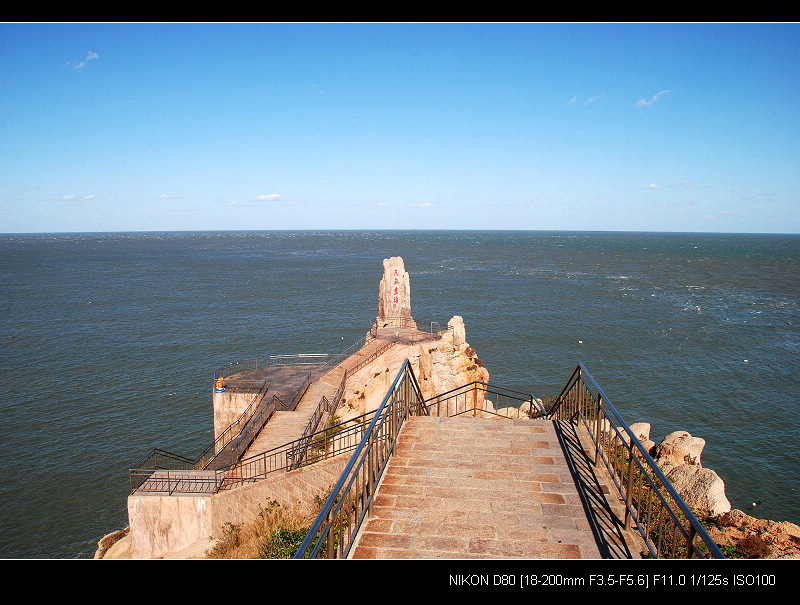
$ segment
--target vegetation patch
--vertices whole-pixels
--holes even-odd
[[[315,498],[316,509],[309,514],[304,514],[288,508],[273,500],[251,522],[239,524],[227,523],[223,530],[223,536],[213,548],[206,553],[208,557],[214,559],[288,559],[294,556],[306,535],[324,501],[324,498]]]

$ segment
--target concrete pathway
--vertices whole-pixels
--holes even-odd
[[[346,359],[339,365],[312,383],[294,411],[276,411],[249,448],[245,457],[250,457],[289,443],[301,437],[310,419],[313,415],[322,397],[332,400],[340,385],[346,369],[355,367],[374,353],[386,345],[386,341],[381,339],[373,339],[358,351]]]
[[[638,534],[623,531],[620,519],[622,508],[604,470],[595,472],[572,425],[540,420],[414,417],[403,426],[398,445],[377,492],[373,515],[360,532],[350,558],[377,559],[423,558],[428,559],[485,559],[489,558],[562,559],[640,558]]]

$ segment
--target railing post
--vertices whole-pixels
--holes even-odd
[[[629,452],[628,468],[625,499],[625,517],[624,524],[625,530],[629,530],[631,527],[631,517],[630,510],[632,503],[632,496],[633,488],[632,490],[634,467],[634,461],[633,448],[632,446]],[[622,443],[622,452],[625,452],[625,447]]]
[[[472,393],[472,405],[473,417],[477,417],[477,385],[473,384]]]
[[[687,548],[686,559],[694,558],[695,552],[693,546],[694,542],[697,532],[693,524],[689,524],[689,531]]]
[[[368,461],[367,478],[365,489],[368,504],[367,511],[368,516],[371,517],[373,513],[373,502],[374,498],[372,498],[373,492],[374,459],[373,461],[376,448],[375,432],[374,431],[370,437],[369,450],[367,456]]]
[[[600,459],[601,442],[603,421],[604,416],[602,412],[603,399],[601,395],[598,395],[598,400],[596,417],[595,422],[595,444],[596,442],[594,464],[597,465]]]
[[[336,552],[336,546],[334,543],[334,535],[332,518],[333,512],[333,506],[329,511],[326,519],[328,527],[327,532],[327,543],[326,554],[328,559],[334,559]]]

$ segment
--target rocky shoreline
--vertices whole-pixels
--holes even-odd
[[[724,482],[716,472],[701,465],[701,454],[706,442],[685,431],[674,431],[657,444],[650,439],[650,424],[637,422],[629,426],[676,490],[705,526],[710,536],[728,558],[765,559],[800,559],[800,526],[790,522],[781,522],[755,518],[737,509],[733,509],[725,494]]]

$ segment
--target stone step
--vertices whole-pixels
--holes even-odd
[[[637,557],[638,551],[627,546],[635,539],[621,529],[619,505],[614,511],[607,503],[607,494],[616,494],[588,464],[581,445],[567,457],[564,453],[574,447],[574,427],[544,420],[515,420],[461,417],[453,418],[413,417],[403,426],[397,446],[376,495],[373,514],[360,532],[350,558],[381,559],[420,558],[433,559],[540,558],[565,559]],[[597,501],[602,497],[602,506],[586,504]]]

